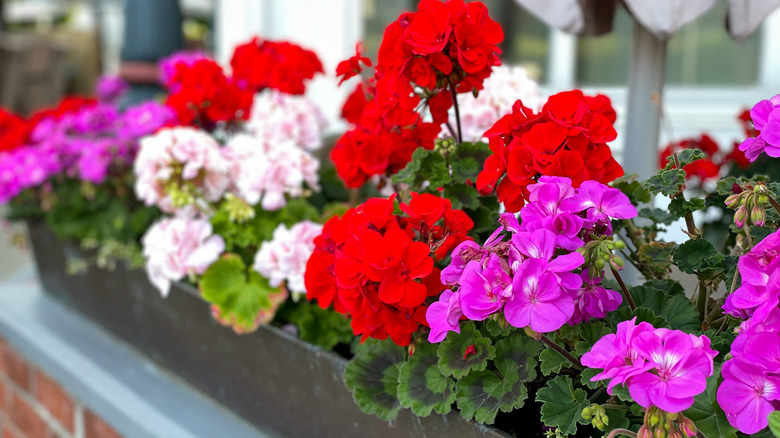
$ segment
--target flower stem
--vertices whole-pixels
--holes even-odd
[[[780,203],[771,196],[768,196],[768,201],[777,212],[780,213]]]
[[[458,143],[462,143],[463,139],[462,134],[461,122],[460,118],[459,107],[457,97],[457,92],[451,81],[450,82],[449,77],[447,80],[451,94],[455,113],[456,123],[458,134],[457,139]]]
[[[632,311],[636,309],[636,305],[629,291],[617,270],[612,267],[610,268],[622,291],[624,296],[630,307]]]
[[[578,359],[566,350],[561,346],[550,339],[544,334],[540,334],[540,340],[548,346],[560,354],[570,362],[574,365],[574,367],[580,370],[584,370],[585,368]]]
[[[638,434],[627,429],[623,429],[619,428],[611,431],[607,436],[607,438],[614,438],[620,435],[628,436],[629,437],[636,438]]]

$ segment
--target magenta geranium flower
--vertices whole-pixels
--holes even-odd
[[[633,345],[634,338],[644,333],[652,332],[654,330],[652,325],[646,322],[640,322],[637,326],[635,317],[630,320],[619,323],[617,327],[617,333],[606,335],[596,342],[589,352],[585,353],[581,358],[581,363],[589,368],[602,369],[604,370],[593,377],[591,381],[596,381],[610,379],[606,390],[611,396],[613,387],[619,384],[623,384],[632,377],[651,369],[654,365],[636,350]]]
[[[453,285],[457,284],[467,264],[471,261],[482,261],[486,253],[478,243],[470,240],[465,240],[458,245],[452,252],[450,264],[441,271],[440,278],[443,284],[448,285]]]
[[[574,310],[574,304],[572,298],[562,290],[554,273],[547,269],[547,263],[542,259],[531,258],[522,262],[513,279],[513,298],[504,305],[504,313],[509,324],[519,328],[529,327],[536,332],[543,333],[553,331],[558,329],[569,320]]]
[[[771,157],[780,157],[780,95],[776,95],[768,100],[763,100],[754,105],[750,112],[750,115],[756,130],[761,132],[756,138],[748,138],[741,143],[739,148],[751,162],[756,160],[761,153],[766,153]]]
[[[609,187],[596,181],[584,181],[577,190],[576,195],[562,202],[562,208],[575,212],[579,212],[587,210],[587,218],[591,221],[602,221],[609,222],[610,219],[629,219],[637,216],[637,210],[631,203],[627,196],[618,189]]]
[[[780,398],[780,378],[770,374],[762,367],[739,360],[734,359],[726,362],[723,366],[722,371],[723,381],[717,391],[716,397],[719,404],[724,411],[730,424],[744,433],[751,434],[758,432],[768,426],[768,415],[775,410],[772,402]]]
[[[622,296],[619,292],[607,289],[600,285],[603,275],[595,278],[590,277],[589,269],[586,269],[581,272],[582,285],[578,290],[576,296],[573,297],[575,302],[575,311],[569,323],[575,324],[586,322],[592,318],[604,318],[608,312],[616,310],[622,302]]]
[[[644,407],[656,406],[664,411],[673,413],[682,411],[693,405],[694,397],[706,390],[706,380],[712,373],[712,359],[704,349],[695,347],[689,335],[681,331],[660,328],[650,332],[642,333],[636,337],[632,343],[638,353],[654,365],[652,369],[632,377],[627,385],[632,398],[640,405]]]
[[[473,261],[468,263],[460,279],[460,303],[463,314],[471,320],[483,320],[500,310],[507,298],[512,297],[512,279],[502,265],[500,258],[495,254],[490,254],[484,269],[479,262]]]
[[[431,329],[428,339],[430,343],[437,343],[443,341],[450,330],[460,334],[459,320],[462,315],[458,293],[454,293],[450,290],[445,290],[440,296],[438,301],[430,305],[426,312],[426,319]]]

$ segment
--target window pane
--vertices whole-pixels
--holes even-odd
[[[537,81],[544,82],[547,76],[546,72],[549,54],[549,27],[524,10],[513,1],[505,0],[482,0],[489,10],[490,16],[502,26],[505,34],[504,41],[501,46],[502,52],[501,58],[505,64],[514,65],[520,65],[526,68],[528,74]],[[416,10],[418,0],[399,0],[395,1],[363,0],[363,9],[365,29],[363,39],[368,57],[375,59],[386,26],[391,22],[397,19],[402,12]]]
[[[726,2],[719,2],[705,14],[682,28],[669,40],[667,51],[666,84],[703,85],[753,85],[757,79],[760,50],[760,29],[742,44],[733,41],[724,27],[727,6]],[[577,67],[577,80],[579,85],[627,85],[633,25],[633,20],[625,8],[618,8],[612,32],[601,37],[579,37],[578,42]]]

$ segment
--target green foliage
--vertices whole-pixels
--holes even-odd
[[[481,196],[473,185],[461,184],[451,184],[444,187],[444,196],[452,201],[452,208],[457,209],[477,210],[480,206],[480,201],[479,199]]]
[[[451,378],[444,376],[438,367],[437,345],[424,342],[417,346],[414,355],[406,362],[402,364],[399,373],[398,398],[403,407],[410,408],[415,415],[423,417],[430,415],[433,410],[442,415],[449,413],[455,400],[455,381]]]
[[[667,211],[659,208],[650,208],[646,207],[638,210],[638,216],[641,217],[650,219],[654,222],[660,224],[669,225],[682,216],[676,216],[671,214]]]
[[[646,268],[643,272],[647,273],[651,273],[658,277],[662,277],[668,274],[672,260],[672,256],[677,246],[675,243],[652,242],[639,248],[638,254],[639,261],[644,264]]]
[[[589,368],[585,368],[580,374],[580,383],[584,386],[588,387],[590,389],[596,389],[601,383],[601,381],[592,381],[591,379],[602,371],[598,369]]]
[[[399,373],[407,355],[405,350],[389,340],[373,342],[360,350],[356,355],[347,365],[344,377],[347,388],[351,391],[356,402],[363,411],[369,414],[373,414],[386,421],[393,421],[397,416],[402,404],[398,399]]]
[[[589,406],[586,391],[580,388],[574,389],[572,379],[567,376],[557,376],[547,382],[545,386],[537,392],[536,401],[543,403],[541,408],[542,422],[549,427],[556,427],[565,435],[574,435],[577,430],[577,423],[582,424],[588,423],[581,415],[583,409]]]
[[[231,221],[229,211],[225,208],[219,208],[211,219],[214,232],[224,238],[226,246],[226,251],[240,253],[247,260],[251,260],[260,244],[264,241],[271,239],[274,231],[280,223],[289,227],[303,220],[311,220],[315,221],[319,219],[319,212],[305,200],[300,198],[295,198],[290,200],[284,208],[274,211],[266,211],[259,205],[255,207],[255,217],[242,223]],[[225,206],[224,202],[221,207]]]
[[[354,337],[350,322],[345,316],[331,309],[323,309],[311,302],[303,300],[297,303],[290,303],[278,312],[278,316],[298,326],[298,335],[301,339],[321,347],[326,350],[330,350],[338,344],[348,344]]]
[[[478,175],[482,169],[485,159],[492,154],[489,148],[488,144],[482,142],[472,143],[465,142],[458,145],[450,162],[452,170],[452,180],[457,183],[475,183]]]
[[[580,324],[580,341],[576,343],[575,348],[576,355],[581,355],[585,353],[599,340],[604,336],[611,333],[610,331],[603,322],[591,322],[589,323]]]
[[[770,413],[768,418],[769,422],[769,429],[775,438],[780,437],[780,411],[775,411]]]
[[[219,310],[219,319],[224,323],[230,325],[238,332],[247,332],[255,330],[259,324],[262,317],[261,313],[272,311],[278,302],[280,291],[271,287],[266,279],[252,269],[248,269],[242,259],[234,254],[226,254],[219,260],[211,265],[202,276],[199,286],[202,297]]]
[[[485,326],[489,334],[495,338],[507,336],[516,331],[516,329],[505,321],[501,322],[497,320],[491,318],[486,321]],[[503,315],[499,314],[498,315],[503,319]]]
[[[461,324],[461,333],[449,333],[446,338],[440,345],[437,352],[439,359],[438,364],[444,376],[452,376],[457,379],[465,377],[472,371],[483,371],[487,366],[488,360],[495,358],[497,348],[491,345],[491,340],[480,333],[473,322],[466,322]],[[467,351],[473,346],[473,354]]]
[[[442,153],[437,150],[428,150],[421,148],[417,148],[412,155],[412,159],[405,167],[392,177],[393,184],[406,184],[412,187],[422,187],[427,180],[433,189],[444,186],[450,182],[450,175],[446,160]]]
[[[654,311],[647,307],[641,306],[637,306],[633,311],[627,306],[621,306],[618,310],[608,315],[611,325],[615,327],[621,322],[635,318],[637,324],[641,322],[647,322],[657,328],[670,328],[670,325],[666,319],[661,316],[657,315]]]
[[[691,239],[680,245],[674,253],[673,260],[681,271],[690,274],[697,274],[700,278],[713,279],[720,275],[724,274],[724,256],[717,251],[709,242],[703,239]]]
[[[550,348],[545,348],[541,353],[539,357],[540,361],[540,370],[544,376],[548,376],[554,373],[559,373],[564,366],[570,365],[569,361],[556,351]]]
[[[670,328],[687,332],[692,333],[700,329],[700,323],[697,310],[688,298],[679,294],[671,296],[663,290],[647,284],[630,288],[631,294],[637,306],[643,306],[653,311],[655,315],[661,317],[668,323]]]
[[[539,351],[538,343],[523,335],[517,334],[497,341],[496,348],[495,370],[472,371],[468,375],[457,382],[457,403],[463,418],[475,420],[480,423],[493,424],[498,411],[507,412],[523,407],[527,394],[527,389],[523,382],[532,381],[536,376],[536,357]]]
[[[684,167],[689,164],[697,160],[701,159],[705,157],[705,153],[698,149],[692,148],[688,148],[690,149],[685,149],[677,153],[677,157],[680,163],[680,167]],[[675,166],[675,159],[674,155],[670,155],[667,159],[667,164],[665,169],[668,170]]]
[[[668,208],[671,215],[677,218],[683,218],[688,212],[692,212],[705,209],[706,207],[706,203],[704,199],[698,198],[694,198],[689,201],[685,200],[682,196],[672,199]]]
[[[720,375],[720,365],[716,365],[714,372],[707,380],[707,386],[704,392],[694,398],[694,404],[688,409],[684,411],[684,415],[688,418],[694,421],[700,434],[707,438],[737,438],[737,431],[729,423],[723,411],[716,400],[716,392]]]
[[[670,170],[662,170],[648,179],[645,183],[645,188],[652,193],[656,194],[660,193],[670,197],[679,192],[681,187],[684,185],[685,172],[680,169],[674,169]]]
[[[651,198],[651,193],[646,189],[642,183],[637,180],[637,175],[628,175],[619,178],[612,182],[612,186],[619,189],[628,197],[632,204],[638,205],[650,202]]]

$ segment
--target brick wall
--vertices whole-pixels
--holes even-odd
[[[5,438],[123,438],[120,434],[72,396],[49,376],[25,358],[2,339],[0,339],[0,437]]]

